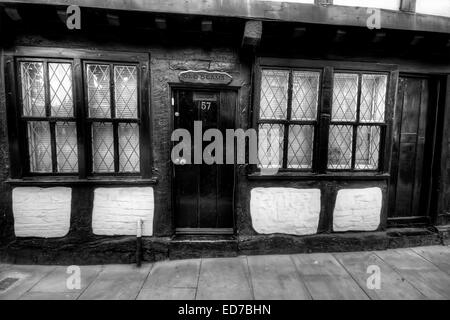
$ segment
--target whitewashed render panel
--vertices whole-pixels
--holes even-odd
[[[376,187],[375,188],[353,189],[347,189],[339,190],[337,196],[333,216],[333,230],[338,232],[343,231],[374,231],[379,227],[382,204],[382,192],[380,188]]]
[[[336,5],[350,6],[359,7],[376,8],[394,10],[399,10],[400,6],[400,0],[333,0],[333,4]]]
[[[18,237],[41,237],[45,238],[62,237],[68,234],[70,227],[71,203],[71,188],[61,187],[42,188],[36,187],[18,187],[13,189],[12,195],[15,235]]]
[[[436,15],[450,17],[450,0],[416,0],[416,12],[419,13],[432,15]]]
[[[136,235],[138,219],[142,219],[143,223],[142,230],[142,235],[147,236],[151,236],[153,232],[154,200],[153,188],[149,187],[130,187],[128,188],[97,188],[94,192],[94,199],[92,223],[93,233],[99,235]]]
[[[286,2],[299,3],[314,4],[315,2],[315,0],[256,0],[259,1],[264,1],[281,2]]]
[[[250,209],[253,226],[256,232],[263,234],[280,233],[298,235],[316,234],[318,226],[321,207],[320,195],[320,189],[308,189],[286,188],[279,188],[254,188],[251,190]]]

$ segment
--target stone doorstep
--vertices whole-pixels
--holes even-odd
[[[444,225],[442,226],[437,226],[436,229],[437,229],[442,241],[442,244],[446,245],[450,245],[450,225]]]
[[[319,234],[304,236],[296,236],[283,234],[255,235],[213,238],[205,237],[184,236],[143,238],[143,260],[149,262],[170,259],[179,259],[215,257],[230,257],[240,255],[278,254],[287,254],[321,252],[343,252],[377,250],[421,246],[449,244],[450,226],[444,226],[437,228],[394,228],[376,232],[351,232]],[[85,242],[69,241],[63,238],[52,241],[48,239],[26,238],[14,241],[0,248],[0,263],[37,264],[82,264],[135,263],[136,238],[131,236],[121,237],[103,237],[94,241]]]

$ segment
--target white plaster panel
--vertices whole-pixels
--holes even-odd
[[[279,188],[254,188],[251,190],[250,209],[253,226],[256,232],[263,234],[280,233],[298,235],[316,234],[318,226],[321,207],[320,196],[321,198],[320,189],[308,189],[286,188],[281,187]]]
[[[419,13],[433,15],[437,15],[441,16],[450,17],[450,1],[448,0],[416,0],[416,12]]]
[[[347,189],[339,190],[337,195],[336,202],[333,214],[333,231],[374,231],[379,227],[382,204],[382,192],[380,188],[376,187],[375,188],[353,189]]]
[[[18,187],[13,189],[12,197],[13,203],[14,227],[16,237],[39,237],[48,238],[65,236],[69,232],[70,226],[71,204],[71,188],[61,187],[42,188],[36,187]]]
[[[399,10],[400,4],[400,0],[334,0],[332,4],[337,5],[350,6],[359,7],[376,8],[394,10]]]
[[[94,192],[94,200],[92,221],[93,233],[99,235],[136,235],[137,229],[137,222],[139,218],[143,221],[142,230],[142,235],[147,236],[151,236],[153,232],[154,200],[153,188],[149,187],[131,187],[127,188],[97,188]]]

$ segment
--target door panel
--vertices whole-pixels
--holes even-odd
[[[180,128],[187,129],[191,135],[191,164],[180,165],[174,164],[174,192],[175,214],[175,224],[178,231],[197,233],[207,232],[212,229],[227,229],[232,231],[233,225],[233,206],[234,165],[218,164],[194,164],[194,121],[202,121],[202,134],[208,129],[216,128],[220,130],[225,138],[225,129],[234,129],[234,113],[236,101],[236,93],[231,91],[176,90],[174,94],[175,102],[175,117],[174,121],[175,129]],[[207,145],[212,142],[205,140],[202,144],[202,153]]]
[[[433,118],[434,108],[431,108],[432,102],[430,98],[430,85],[434,84],[429,78],[411,77],[400,77],[397,98],[397,108],[395,113],[394,144],[393,149],[390,194],[390,203],[389,218],[418,217],[428,217],[427,206],[427,189],[431,180],[430,174],[431,166],[431,152],[427,152],[433,141],[432,137],[433,125],[429,129],[427,125]]]

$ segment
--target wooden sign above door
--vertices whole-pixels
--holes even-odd
[[[179,81],[189,83],[212,84],[216,84],[227,85],[232,81],[232,76],[227,73],[214,71],[215,72],[200,70],[198,71],[192,70],[184,71],[179,73]]]

